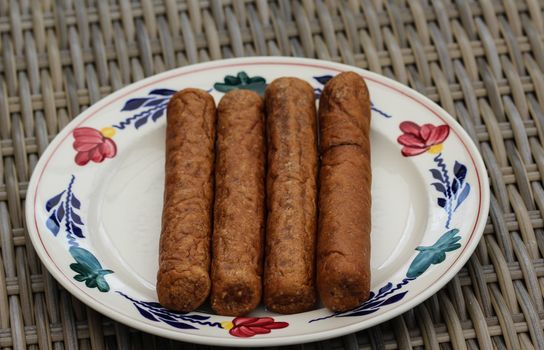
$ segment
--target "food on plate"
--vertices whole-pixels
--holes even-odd
[[[208,297],[211,283],[209,274],[210,260],[210,243],[212,224],[212,209],[214,198],[213,188],[216,109],[212,96],[203,90],[188,88],[177,93],[170,99],[167,109],[166,145],[164,200],[162,218],[162,228],[160,238],[159,267],[157,279],[157,291],[159,302],[167,308],[182,312],[189,312],[201,305]]]
[[[309,311],[315,306],[318,294],[325,306],[334,311],[347,311],[369,298],[370,277],[371,181],[370,143],[370,98],[364,79],[355,73],[346,71],[328,81],[321,95],[317,119],[314,90],[308,83],[298,78],[284,77],[274,80],[265,90],[265,100],[250,90],[234,90],[224,95],[217,108],[211,95],[200,89],[184,89],[173,96],[167,107],[165,182],[157,291],[160,303],[167,308],[182,312],[192,311],[204,303],[211,291],[210,304],[215,313],[227,316],[243,316],[255,309],[262,299],[269,311],[287,314]]]
[[[247,90],[233,90],[222,97],[218,107],[215,189],[214,228],[212,243],[212,259],[211,274],[212,280],[211,307],[217,314],[229,316],[242,316],[253,310],[261,302],[262,286],[262,263],[264,244],[265,192],[265,145],[263,100],[257,93]]]
[[[275,312],[288,314],[306,311],[314,307],[316,300],[314,281],[314,265],[317,213],[317,179],[318,163],[315,98],[313,88],[305,81],[295,78],[284,77],[274,80],[266,89],[265,96],[267,127],[268,167],[266,184],[268,216],[267,220],[264,281],[264,303],[268,309]]]
[[[368,298],[370,285],[370,251],[371,205],[370,119],[371,115],[369,95],[365,82],[358,74],[351,72],[344,72],[331,79],[324,88],[319,105],[320,149],[321,162],[319,176],[320,180],[319,195],[319,228],[317,248],[317,285],[320,298],[325,306],[334,311],[346,311],[357,306]]]

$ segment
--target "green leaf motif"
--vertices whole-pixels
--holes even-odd
[[[80,247],[72,247],[68,250],[76,262],[71,264],[70,268],[77,273],[73,278],[79,282],[85,282],[85,285],[89,288],[96,288],[103,293],[108,292],[110,288],[104,277],[105,275],[113,273],[113,270],[103,269],[100,263],[92,253],[85,249]]]
[[[457,242],[462,238],[456,234],[460,231],[457,229],[452,229],[441,236],[436,243],[431,246],[420,246],[415,249],[419,251],[419,253],[412,262],[408,270],[407,275],[408,278],[416,278],[423,274],[431,265],[442,263],[446,257],[446,252],[451,252],[461,247],[460,243]]]
[[[244,71],[240,71],[236,76],[226,75],[223,83],[219,82],[214,84],[214,88],[219,91],[225,93],[237,89],[243,89],[250,90],[256,92],[260,95],[263,95],[266,87],[266,82],[265,78],[259,76],[249,77]]]

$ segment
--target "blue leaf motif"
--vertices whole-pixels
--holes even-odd
[[[396,284],[389,282],[381,288],[378,294],[371,292],[368,300],[356,308],[345,312],[340,312],[332,313],[327,316],[310,320],[309,323],[327,319],[334,317],[347,317],[368,315],[381,309],[381,307],[395,303],[403,299],[408,291],[400,291],[410,282],[416,278],[412,278],[406,277]]]
[[[397,302],[404,298],[408,291],[406,291],[394,295],[387,299],[382,305],[382,306],[387,305],[389,305]]]
[[[451,185],[452,193],[455,195],[457,192],[459,188],[459,182],[455,177],[452,182],[452,187]]]
[[[442,193],[445,194],[446,194],[446,189],[443,184],[436,182],[438,183],[433,183],[430,185],[434,186],[437,191]]]
[[[331,75],[325,75],[321,76],[314,76],[314,79],[318,81],[320,84],[325,85],[329,80],[333,78],[333,76]]]
[[[151,91],[150,92],[149,94],[164,96],[171,96],[175,94],[176,92],[175,90],[167,89],[155,89]]]
[[[380,289],[378,293],[378,295],[381,295],[387,292],[392,289],[393,285],[391,282],[388,282],[384,287],[380,288]]]
[[[56,214],[57,218],[57,222],[61,223],[64,217],[65,212],[64,210],[64,206],[62,205],[57,209]]]
[[[467,173],[467,169],[466,166],[456,161],[454,165],[454,172],[455,176],[459,181],[461,185],[464,181]]]
[[[211,317],[202,315],[188,315],[184,313],[173,312],[166,309],[156,302],[136,300],[120,291],[115,291],[130,301],[138,310],[140,314],[144,316],[144,317],[153,321],[162,322],[178,329],[199,329],[191,324],[202,325],[212,327],[223,328],[220,322],[212,322],[206,321]]]
[[[132,302],[135,307],[146,310],[149,313],[158,321],[179,329],[199,329],[191,324],[193,324],[211,327],[216,327],[222,329],[225,327],[219,322],[214,322],[206,321],[210,318],[209,316],[195,315],[188,315],[184,313],[169,311],[156,302],[149,302],[136,300],[120,291],[116,291],[116,292]]]
[[[78,226],[74,224],[72,226],[73,232],[77,237],[84,238],[84,236],[81,228]]]
[[[81,204],[79,200],[73,195],[71,199],[71,203],[74,208],[79,209],[80,209]]]
[[[55,212],[53,212],[46,222],[46,225],[49,230],[56,236],[58,234],[60,227],[60,225],[58,221],[57,220]]]
[[[144,116],[146,117],[141,118],[136,121],[134,125],[136,129],[137,129],[146,124],[148,119],[148,116]]]
[[[145,310],[140,307],[135,303],[134,304],[134,305],[139,313],[144,317],[149,320],[157,322],[159,321],[149,312]]]
[[[382,299],[378,300],[374,300],[372,301],[370,300],[364,303],[359,307],[358,306],[357,310],[368,309],[369,309],[381,306],[383,304],[384,300]]]
[[[162,103],[168,99],[163,98],[161,99],[153,99],[146,103],[145,103],[144,107],[147,107],[156,106]]]
[[[434,178],[442,183],[444,183],[445,182],[440,171],[436,169],[430,169],[430,171],[433,177]]]
[[[455,209],[457,209],[463,202],[466,199],[470,192],[470,184],[468,183],[466,183],[464,187],[457,200],[457,203]]]
[[[189,319],[204,321],[209,319],[210,317],[211,316],[207,316],[194,314],[192,315],[184,315],[184,318],[191,318]]]
[[[149,100],[151,98],[132,98],[134,99],[130,99],[127,101],[122,109],[122,111],[132,111],[137,109],[142,106],[145,102]]]
[[[376,107],[372,104],[371,105],[371,111],[375,111],[376,112],[382,116],[386,118],[392,118],[392,115],[386,113],[382,110]]]
[[[71,217],[74,223],[79,225],[83,225],[83,223],[79,215],[72,211],[71,213]]]
[[[46,202],[46,209],[48,212],[59,203],[60,200],[65,191],[62,191],[62,192],[53,197]]]
[[[453,176],[450,176],[451,172],[448,171],[448,168],[441,153],[434,157],[433,159],[437,166],[437,169],[429,169],[435,179],[437,179],[443,186],[446,191],[444,194],[443,199],[439,198],[437,200],[438,205],[446,211],[447,215],[447,219],[444,225],[446,229],[450,229],[450,225],[455,211],[468,195],[470,190],[470,186],[466,190],[464,185],[468,185],[466,177],[467,175],[467,167],[458,161],[455,161],[453,165]],[[439,186],[435,186],[439,191]]]
[[[155,312],[154,310],[154,314],[162,320],[168,320],[175,321],[175,318],[167,313],[165,312]]]
[[[150,91],[147,97],[134,98],[127,101],[121,111],[133,111],[140,110],[116,124],[112,125],[115,129],[123,130],[127,127],[132,125],[137,129],[147,124],[150,118],[155,122],[162,116],[164,115],[164,111],[170,97],[176,93],[176,90],[166,89],[155,89]]]
[[[154,308],[161,308],[162,310],[162,305],[160,303],[156,302],[140,302],[143,304],[149,307]]]
[[[160,109],[160,110],[155,111],[153,115],[152,114],[152,119],[154,122],[162,116],[163,116],[164,112],[164,109]]]

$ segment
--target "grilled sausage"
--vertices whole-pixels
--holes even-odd
[[[268,148],[267,197],[268,208],[265,263],[264,300],[267,307],[271,311],[288,314],[306,311],[313,307],[316,301],[314,281],[314,267],[317,202],[317,174],[318,166],[315,98],[313,88],[307,83],[297,78],[281,78],[272,82],[266,89],[265,100],[267,116]]]
[[[234,90],[223,96],[218,106],[217,147],[215,182],[215,198],[212,267],[211,271],[212,277],[211,306],[217,314],[229,316],[242,316],[253,310],[260,303],[262,291],[262,261],[264,245],[265,184],[265,150],[263,100],[258,94],[247,90]]]
[[[157,292],[160,303],[167,308],[182,312],[192,311],[203,303],[209,294],[210,288],[209,266],[210,262],[211,219],[213,200],[214,153],[216,110],[213,98],[207,92],[197,89],[185,89],[175,94],[171,99],[167,108],[165,180],[164,201],[160,242],[159,269],[157,279]]]
[[[338,75],[327,83],[320,98],[319,111],[320,139],[320,155],[319,228],[317,248],[317,285],[320,297],[325,306],[334,311],[346,311],[357,306],[368,298],[370,285],[370,250],[371,204],[370,123],[371,116],[369,94],[364,80],[357,73],[347,72]]]

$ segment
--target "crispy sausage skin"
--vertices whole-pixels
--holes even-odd
[[[254,92],[246,90],[234,90],[223,96],[218,106],[217,147],[216,161],[215,188],[214,229],[212,242],[213,250],[211,274],[212,278],[211,306],[217,314],[229,316],[242,316],[253,310],[260,303],[262,291],[262,262],[264,246],[265,187],[265,147],[263,99]]]
[[[265,99],[267,118],[268,156],[267,187],[267,203],[268,211],[265,262],[264,301],[268,309],[275,312],[289,314],[307,311],[315,305],[316,297],[314,282],[314,274],[317,202],[317,177],[318,165],[315,99],[313,89],[308,83],[296,78],[278,78],[266,88]]]
[[[195,89],[185,89],[175,94],[171,99],[167,108],[165,179],[164,201],[162,217],[162,227],[160,240],[159,267],[157,279],[157,291],[159,302],[167,308],[182,312],[189,312],[200,306],[208,297],[211,285],[209,274],[212,207],[214,197],[213,188],[216,109],[212,96],[203,90]]]
[[[320,98],[319,112],[320,138],[320,155],[319,228],[317,250],[317,286],[320,297],[325,306],[334,311],[346,311],[357,306],[368,298],[370,286],[370,245],[371,211],[370,119],[371,115],[369,95],[365,82],[357,73],[346,72],[338,75],[327,83]]]

